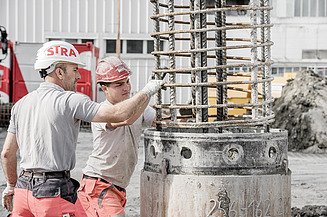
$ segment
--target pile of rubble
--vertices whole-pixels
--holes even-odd
[[[327,217],[327,206],[314,206],[308,205],[306,206],[305,206],[301,209],[294,207],[292,209],[292,217]]]
[[[275,114],[275,121],[273,125],[274,128],[285,129],[288,131],[289,149],[291,151],[300,151],[312,153],[327,153],[327,90],[326,79],[318,75],[311,71],[300,71],[294,79],[289,81],[283,88],[281,97],[276,99],[274,103],[273,110]]]

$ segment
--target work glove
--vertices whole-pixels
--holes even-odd
[[[164,81],[162,80],[149,80],[149,81],[141,91],[146,93],[149,98],[155,94],[162,86],[164,83]]]
[[[5,189],[3,190],[2,195],[2,206],[8,210],[10,212],[12,211],[13,207],[13,200],[14,190],[14,186],[13,186],[8,183],[7,184],[7,185]]]

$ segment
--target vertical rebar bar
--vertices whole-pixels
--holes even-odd
[[[227,103],[228,95],[227,91],[228,89],[227,85],[226,85],[224,86],[223,87],[223,102],[226,106]],[[226,39],[227,37],[226,30],[222,30],[222,46],[225,47],[227,46]],[[225,49],[223,49],[222,56],[222,63],[223,65],[227,65],[227,50]],[[224,107],[223,111],[223,120],[227,120],[228,118],[228,108],[226,107]],[[222,78],[225,83],[227,80],[227,68],[223,68]],[[222,26],[226,26],[226,12],[224,11],[222,11]],[[221,6],[224,8],[226,8],[226,0],[221,0]]]
[[[266,30],[265,26],[260,28],[261,44],[264,44],[266,41],[266,36],[265,32]],[[263,63],[266,62],[267,58],[266,53],[266,46],[262,46],[261,49],[261,60]],[[265,24],[265,15],[266,11],[264,10],[260,10],[260,24]],[[266,79],[267,77],[267,69],[266,65],[261,67],[262,71],[262,79]],[[263,105],[262,108],[262,116],[265,117],[266,115],[267,109],[267,105]],[[262,93],[265,93],[266,93],[266,86],[267,82],[264,82],[262,85]],[[260,7],[263,7],[264,5],[264,0],[260,0]],[[262,100],[265,101],[266,101],[266,95],[264,94]]]
[[[203,86],[201,89],[202,102],[200,103],[203,105],[208,105],[208,87]],[[207,48],[207,32],[201,32],[200,36],[201,38],[201,48]],[[207,26],[207,17],[206,19],[207,14],[205,13],[201,13],[200,15],[201,25],[201,29],[205,29]],[[207,52],[205,51],[201,53],[201,67],[207,67]],[[202,122],[208,122],[208,110],[207,108],[203,108],[201,112],[202,114]],[[202,70],[204,71],[201,71],[201,82],[203,83],[207,83],[208,81],[208,75],[206,70]],[[200,9],[205,11],[206,7],[206,0],[201,0],[200,3]],[[204,129],[204,132],[206,132],[206,129]]]
[[[223,104],[224,102],[224,97],[223,93],[224,89],[223,90],[223,85],[217,85],[216,92],[216,98],[217,96],[216,103],[219,104]],[[221,47],[223,46],[222,37],[222,32],[222,30],[215,31],[215,46],[217,47]],[[216,50],[215,55],[216,61],[216,65],[219,66],[223,65],[223,50]],[[222,27],[222,13],[223,12],[219,11],[215,13],[215,26],[218,27]],[[217,68],[216,71],[216,81],[219,82],[223,81],[223,69],[221,68]],[[223,119],[224,114],[224,110],[221,106],[220,108],[217,108],[217,113],[216,117],[217,121],[222,121]],[[221,0],[215,0],[215,8],[221,8]],[[219,128],[219,132],[222,132],[222,128]]]
[[[251,79],[253,82],[251,86],[251,100],[254,105],[252,109],[252,119],[256,119],[258,116],[258,108],[257,103],[258,105],[258,88],[257,77],[258,73],[257,46],[257,26],[256,28],[257,22],[257,9],[253,9],[257,6],[256,1],[256,0],[251,0],[250,3],[250,7],[252,8],[250,11],[250,17],[252,29],[250,34],[252,47],[251,50]]]
[[[159,4],[158,0],[151,0],[151,1],[153,4],[153,11],[155,15],[159,14]],[[160,51],[160,37],[159,35],[155,37],[154,42],[154,51]],[[157,105],[161,105],[162,103],[162,95],[161,90],[159,90],[155,97],[155,100]],[[161,121],[162,119],[162,109],[160,108],[156,108],[156,119],[157,121]],[[160,30],[160,23],[158,18],[157,17],[154,21],[154,30],[155,32],[159,32]],[[155,69],[160,69],[160,57],[159,55],[155,55]],[[162,127],[161,124],[158,124],[159,122],[156,125],[156,129],[160,131]],[[159,79],[160,74],[156,74],[154,75],[156,79]]]
[[[162,2],[158,0],[151,0],[154,5],[154,28],[156,33],[152,35],[155,41],[154,46],[154,54],[156,63],[154,72],[155,78],[160,79],[164,73],[170,74],[165,85],[168,89],[167,94],[162,91],[157,94],[156,103],[158,123],[170,128],[199,127],[205,132],[214,126],[217,132],[223,132],[224,127],[235,126],[239,123],[243,126],[263,126],[269,132],[269,125],[273,120],[271,97],[271,58],[270,54],[272,42],[270,40],[270,15],[269,0],[250,0],[249,7],[244,7],[239,4],[232,6],[228,5],[226,0],[214,0],[214,10],[211,1],[205,0],[194,0],[184,1],[166,0]],[[245,86],[251,85],[251,96],[246,96],[246,102],[234,101],[229,102],[227,95],[239,92],[241,94],[250,92]],[[226,23],[226,11],[235,11],[242,16],[245,12],[249,12],[249,16],[244,17],[247,21],[236,21],[232,19]],[[232,74],[228,77],[230,70],[240,67],[249,67],[251,75],[251,83],[245,78],[250,74],[246,73],[236,77]],[[177,97],[179,93],[185,94],[184,90],[191,91],[191,105],[178,102]],[[216,103],[209,103],[209,88],[216,88]],[[171,121],[167,121],[162,116],[163,109],[169,109]],[[208,118],[212,108],[217,110],[216,121]],[[214,72],[210,70],[215,70],[216,82],[208,82],[209,76]],[[166,40],[168,49],[161,50],[161,40]],[[167,72],[161,65],[163,60],[168,60]],[[239,49],[249,52],[243,56],[242,50],[239,55],[233,53]],[[183,60],[188,57],[190,68],[184,68],[187,63]],[[239,37],[232,37],[234,30],[239,31]],[[163,98],[169,95],[169,103],[163,103]],[[186,44],[189,39],[189,51],[182,48]],[[235,109],[242,108],[244,112],[239,115]],[[214,66],[210,66],[210,58],[214,58]],[[177,77],[181,79],[182,83],[176,83]],[[182,116],[176,116],[179,108]],[[189,38],[184,37],[185,32],[189,34]],[[160,14],[160,6],[165,11]],[[213,39],[214,48],[210,47]],[[210,22],[211,18],[215,19],[214,23]],[[227,40],[227,32],[231,37]],[[189,12],[181,11],[188,8]],[[185,80],[191,84],[184,84]],[[250,107],[251,113],[247,113]],[[240,83],[244,87],[238,86]]]
[[[174,87],[170,87],[170,104],[173,106],[177,105],[176,104],[176,88]],[[175,35],[173,34],[169,34],[168,38],[169,48],[170,52],[175,50]],[[172,32],[175,28],[174,16],[169,14],[168,19],[168,30]],[[176,64],[175,55],[170,53],[169,58],[169,69],[175,69]],[[168,5],[168,12],[173,14],[174,10],[174,0],[169,0]],[[171,120],[173,121],[177,121],[177,110],[175,109],[170,109],[171,116]],[[169,73],[169,83],[176,83],[176,73],[172,72],[174,73]]]
[[[190,40],[191,38],[190,45],[190,50],[194,50],[195,48],[195,33],[193,32],[191,33],[190,34]],[[197,103],[195,101],[196,97],[195,88],[194,85],[191,89],[191,95],[192,99],[191,100],[191,104],[194,105]],[[195,29],[195,15],[191,13],[191,14],[190,15],[190,28],[191,30]],[[191,58],[190,63],[192,68],[195,68],[195,55],[192,51],[191,56]],[[189,4],[190,10],[191,12],[194,11],[194,0],[190,0],[190,6]],[[191,83],[195,83],[195,74],[192,70],[191,75]],[[192,112],[192,116],[194,113],[195,112]]]
[[[271,116],[272,114],[272,105],[271,98],[272,100],[271,89],[271,82],[267,82],[266,85],[266,92],[263,94],[266,96],[267,106],[266,116]],[[265,66],[267,67],[266,74],[267,78],[270,78],[271,76],[271,45],[267,45],[266,48],[266,61],[269,61],[269,63],[266,62]],[[266,28],[265,33],[266,37],[265,35],[266,42],[270,42],[271,38],[270,27],[268,27],[270,24],[270,9],[267,9],[265,13],[265,19],[264,17],[265,22],[268,26]],[[264,6],[266,7],[270,5],[270,0],[264,0]],[[267,125],[267,130],[269,133],[269,125]]]
[[[261,51],[261,61],[264,63],[266,63],[268,59],[267,54],[267,46],[262,46]],[[265,102],[266,102],[267,98],[267,87],[269,82],[264,82],[262,85],[262,93],[263,93],[262,97],[262,101]],[[261,30],[261,43],[263,44],[267,42],[267,35],[266,33],[267,29],[266,27],[262,27]],[[266,17],[267,10],[260,10],[260,24],[267,24]],[[262,79],[266,79],[268,77],[267,75],[268,71],[268,67],[266,64],[260,68],[262,68]],[[267,112],[268,106],[267,104],[263,104],[262,109],[262,116],[265,117],[267,116]],[[264,0],[260,0],[260,7],[264,7],[266,5],[265,4]],[[266,131],[268,131],[268,125],[266,125],[265,128]]]
[[[195,103],[196,101],[196,105],[201,105],[202,102],[201,87],[197,86],[195,88],[196,98]],[[202,45],[201,34],[200,32],[196,32],[195,37],[195,47],[196,49],[200,49]],[[201,52],[196,52],[195,55],[195,68],[197,68],[201,67],[202,63],[201,58],[202,57]],[[201,29],[202,22],[201,21],[201,15],[202,14],[199,13],[195,14],[195,29]],[[196,109],[196,122],[198,123],[202,122],[202,111],[203,110],[198,107]],[[197,84],[201,82],[201,72],[202,71],[198,70],[195,73],[195,83]],[[195,3],[194,7],[195,11],[197,11],[201,10],[201,0],[195,0]]]

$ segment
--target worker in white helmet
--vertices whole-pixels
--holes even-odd
[[[107,122],[112,123],[123,122],[144,111],[144,104],[148,102],[150,97],[161,88],[162,81],[152,80],[139,92],[131,98],[115,105],[101,104],[92,101],[85,95],[76,92],[76,83],[81,77],[78,67],[83,65],[78,52],[70,43],[59,41],[52,41],[44,44],[38,51],[34,67],[45,80],[38,89],[26,95],[13,106],[7,135],[1,155],[3,170],[7,181],[7,185],[2,194],[2,205],[15,216],[31,217],[36,216],[40,217],[49,216],[86,216],[80,202],[77,197],[78,182],[70,177],[70,171],[74,168],[76,160],[75,154],[78,134],[81,120],[89,122]],[[17,179],[17,161],[16,152],[20,149],[20,166],[22,170]]]
[[[155,112],[153,108],[149,107],[148,101],[138,105],[146,111],[141,110],[129,119],[120,123],[92,123],[93,143],[93,150],[88,159],[86,166],[83,170],[83,176],[78,194],[79,198],[89,217],[98,217],[111,216],[120,217],[125,216],[126,194],[126,188],[134,171],[138,158],[138,145],[142,131],[142,126],[150,127],[155,118]],[[107,57],[100,61],[97,68],[96,73],[97,82],[101,87],[107,99],[102,104],[111,105],[115,105],[129,98],[131,89],[130,79],[131,71],[122,60],[116,57]]]

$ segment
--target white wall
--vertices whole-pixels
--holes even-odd
[[[100,58],[105,55],[105,39],[115,39],[117,30],[117,0],[0,0],[0,24],[6,27],[10,39],[14,41],[25,42],[35,42],[40,43],[44,42],[49,38],[94,39],[95,45],[100,48]],[[302,62],[313,62],[316,64],[325,64],[327,60],[302,60],[302,49],[327,49],[327,40],[325,40],[327,33],[327,17],[315,18],[307,18],[293,17],[294,9],[294,0],[271,0],[273,8],[271,23],[273,23],[272,34],[271,40],[275,43],[272,47],[272,57],[277,65],[289,64],[291,63],[298,64]],[[151,40],[150,34],[153,30],[153,22],[150,18],[153,12],[153,7],[149,0],[121,0],[121,26],[120,30],[122,39],[132,39]],[[138,55],[129,55],[121,55],[129,63],[139,76],[148,76],[153,68],[153,58],[150,54]],[[137,90],[143,86],[145,77],[136,77],[133,85]],[[185,5],[189,4],[189,0],[175,0],[176,3]]]
[[[0,24],[6,27],[10,39],[14,41],[25,42],[44,42],[49,38],[78,38],[83,39],[88,38],[95,39],[95,45],[101,48],[105,46],[104,39],[115,39],[117,30],[117,0],[0,0]],[[147,0],[121,0],[121,38],[137,38],[149,39],[151,38],[149,34],[152,30],[152,23],[149,17],[152,13],[152,4]],[[104,55],[104,49],[101,49],[101,53],[100,57]]]
[[[308,60],[302,59],[302,50],[327,50],[327,40],[325,39],[327,35],[327,17],[319,18],[312,18],[308,17],[304,18],[300,17],[294,18],[276,18],[272,19],[274,26],[272,29],[272,39],[274,43],[272,47],[272,56],[275,62],[287,63],[292,62],[302,62],[304,61],[309,62],[326,63],[327,65],[327,60],[315,60],[317,59]]]

